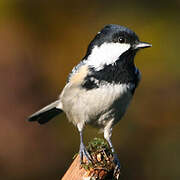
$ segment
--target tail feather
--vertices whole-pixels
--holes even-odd
[[[56,107],[59,105],[60,101],[58,100],[54,102],[40,110],[33,114],[27,119],[30,121],[37,121],[41,124],[43,124],[47,122],[62,112],[62,110]]]

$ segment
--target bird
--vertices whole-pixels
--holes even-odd
[[[111,141],[112,131],[113,128],[123,117],[139,83],[141,78],[141,74],[134,62],[135,56],[140,49],[151,47],[152,44],[140,41],[139,38],[134,31],[124,26],[113,24],[108,24],[98,32],[89,44],[85,55],[76,67],[74,67],[68,76],[66,84],[58,98],[58,99],[30,116],[27,120],[32,121],[36,121],[41,124],[44,124],[56,116],[64,112],[71,123],[72,122],[77,128],[80,135],[80,148],[79,152],[80,156],[80,163],[83,163],[83,158],[86,158],[88,162],[92,161],[91,156],[84,145],[83,136],[83,130],[87,123],[99,129],[104,133],[104,137],[107,141],[112,151],[117,168],[120,168],[121,165]]]

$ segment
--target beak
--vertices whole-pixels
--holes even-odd
[[[140,42],[140,41],[132,47],[135,49],[138,49],[151,47],[152,45],[152,44],[144,42]]]

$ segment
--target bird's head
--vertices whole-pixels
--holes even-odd
[[[130,29],[123,26],[117,25],[113,25],[109,24],[111,25],[106,25],[95,37],[91,42],[88,47],[87,53],[85,57],[88,65],[96,69],[97,70],[101,70],[105,65],[116,64],[116,61],[121,60],[121,57],[127,61],[131,59],[127,58],[132,55],[133,59],[136,53],[139,49],[144,48],[151,47],[151,44],[143,42],[141,42],[136,34],[131,30]],[[126,55],[127,53],[127,57],[126,59]]]

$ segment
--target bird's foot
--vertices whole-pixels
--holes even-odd
[[[114,162],[116,166],[115,167],[113,175],[116,179],[119,179],[121,167],[120,161],[117,155],[118,154],[114,154]]]
[[[80,148],[80,153],[79,151],[80,155],[80,163],[83,164],[84,156],[88,162],[88,163],[92,163],[92,160],[91,156],[87,150],[83,143],[81,143]]]

